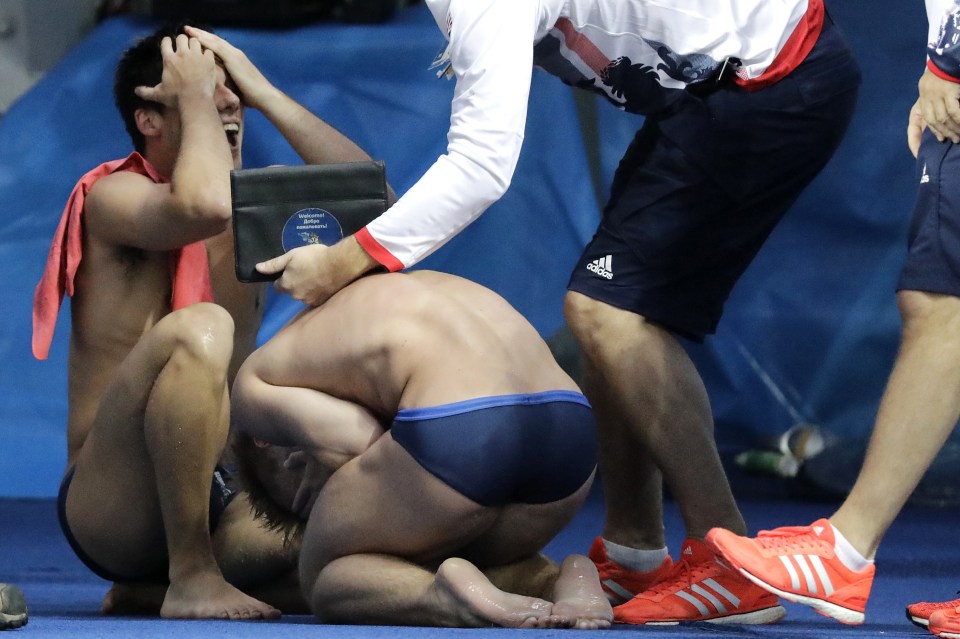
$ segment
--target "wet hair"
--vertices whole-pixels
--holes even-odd
[[[233,436],[232,449],[237,465],[238,479],[242,488],[246,491],[255,516],[263,522],[268,529],[280,533],[283,537],[285,545],[301,541],[307,523],[287,506],[278,502],[263,479],[264,473],[288,472],[274,459],[269,456],[268,450],[257,446],[252,437],[245,433],[237,433]]]
[[[135,114],[138,109],[150,109],[162,114],[166,108],[162,104],[140,98],[134,90],[139,86],[153,87],[161,82],[163,68],[163,63],[160,46],[164,36],[175,40],[178,35],[185,33],[184,27],[189,24],[208,30],[205,26],[195,22],[178,21],[164,24],[151,34],[140,39],[123,53],[117,65],[114,78],[114,100],[134,147],[138,152],[144,153],[145,137],[138,129]]]

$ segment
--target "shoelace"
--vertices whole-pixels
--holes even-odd
[[[654,595],[669,593],[696,582],[701,581],[701,576],[709,576],[713,574],[715,561],[692,563],[682,556],[672,567],[670,576],[652,586],[648,591]]]
[[[820,549],[829,546],[828,542],[813,534],[809,526],[799,526],[797,527],[785,527],[769,531],[760,531],[756,539],[757,543],[766,549],[779,550]]]

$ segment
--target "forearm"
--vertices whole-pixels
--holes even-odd
[[[233,159],[219,115],[209,96],[182,96],[179,103],[182,130],[180,148],[171,178],[172,194],[182,212],[188,217],[208,219],[221,223],[229,219],[231,213],[229,173],[233,168]]]
[[[382,435],[384,430],[373,416],[360,406],[308,388],[273,385],[252,376],[242,376],[235,385],[233,399],[234,427],[253,436],[276,445],[299,447],[327,465],[336,466],[360,454]]]
[[[319,164],[340,163],[370,160],[370,155],[348,138],[281,91],[275,88],[261,96],[258,106],[262,113],[280,132],[306,164]]]

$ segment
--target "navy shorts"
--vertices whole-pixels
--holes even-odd
[[[66,502],[68,493],[76,467],[71,466],[64,475],[58,492],[57,507],[58,520],[65,538],[77,557],[95,574],[105,580],[120,583],[134,583],[138,582],[163,583],[167,581],[168,577],[166,569],[156,574],[132,577],[115,574],[99,565],[80,545],[72,533],[66,515]],[[218,467],[214,474],[211,485],[209,521],[210,533],[215,530],[223,512],[236,495],[229,474],[224,468]]]
[[[908,255],[898,283],[898,290],[911,290],[960,296],[960,146],[948,142],[940,143],[929,130],[924,133],[918,156],[916,175],[918,190],[908,238]]]
[[[598,230],[574,269],[568,288],[616,307],[637,313],[676,333],[697,340],[714,332],[729,293],[779,220],[828,161],[844,135],[854,110],[861,75],[854,57],[828,16],[818,41],[804,62],[785,78],[768,87],[750,92],[734,85],[686,94],[669,112],[647,117],[618,166]]]
[[[457,491],[481,505],[497,507],[513,503],[541,504],[559,500],[574,494],[587,480],[598,464],[596,430],[590,406],[583,394],[569,391],[550,391],[528,395],[511,395],[474,399],[435,407],[400,410],[391,426],[392,438],[429,472]]]

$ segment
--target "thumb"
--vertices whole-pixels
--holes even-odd
[[[135,91],[136,95],[142,99],[149,101],[157,101],[156,96],[158,92],[157,86],[152,87],[144,86],[136,86]]]
[[[255,266],[257,271],[262,274],[275,274],[284,270],[287,266],[292,258],[289,252],[275,258],[259,263]]]

